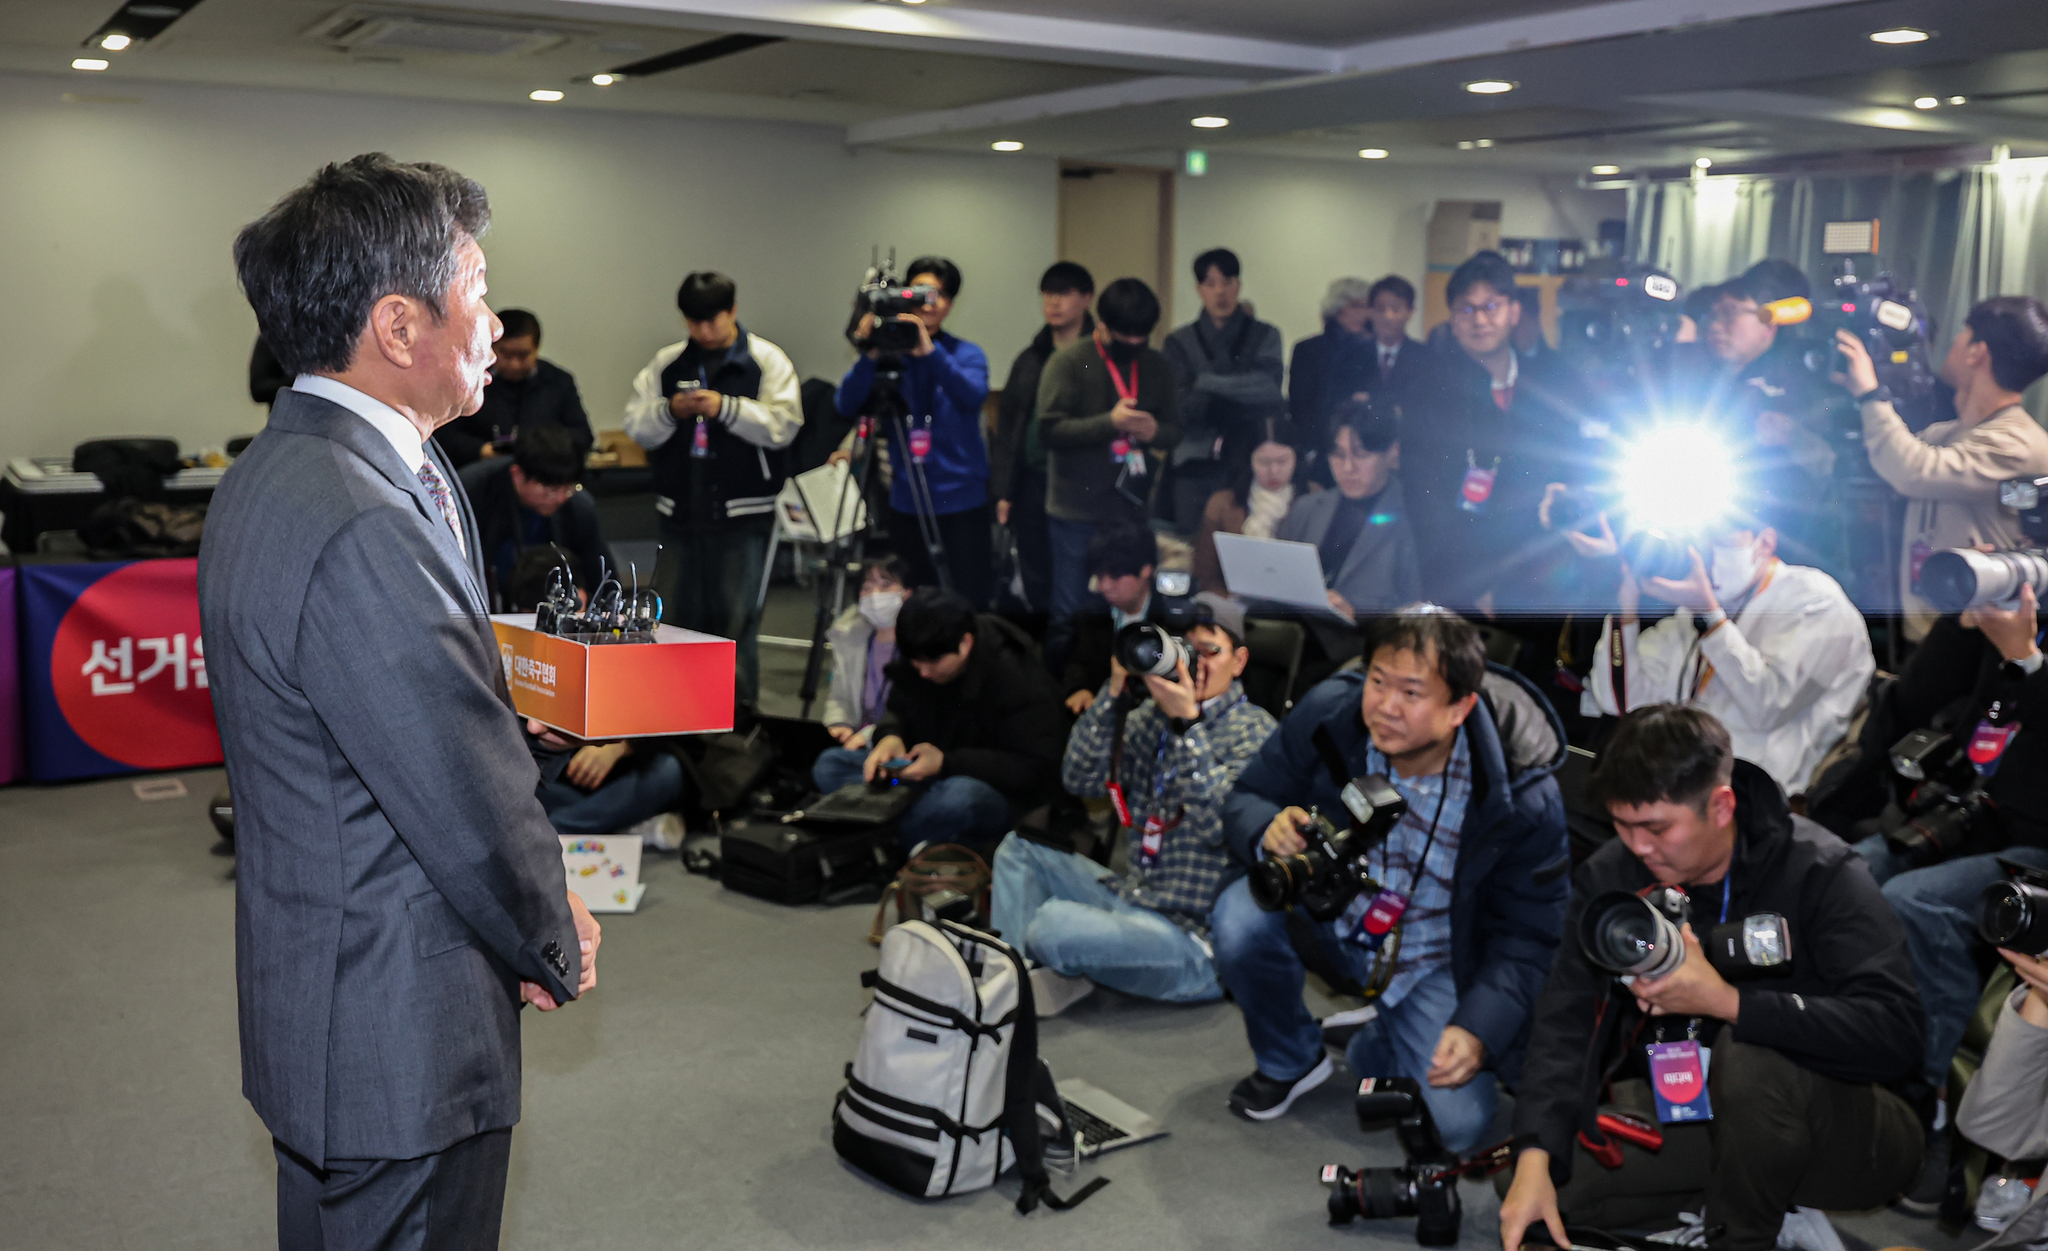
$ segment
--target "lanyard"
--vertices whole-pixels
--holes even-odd
[[[1441,817],[1448,798],[1448,776],[1450,765],[1448,760],[1440,777],[1440,797],[1430,824],[1424,847],[1416,865],[1408,894],[1412,898],[1419,888],[1427,869],[1427,857],[1433,849]],[[1382,860],[1386,861],[1387,851],[1382,846]]]
[[[1134,358],[1131,363],[1129,384],[1125,383],[1115,364],[1098,338],[1095,344],[1098,354],[1109,372],[1116,390],[1121,399],[1135,405],[1137,401],[1138,383],[1138,362]]]

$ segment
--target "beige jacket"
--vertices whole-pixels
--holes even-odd
[[[1875,472],[1908,500],[1901,550],[1901,593],[1908,638],[1922,638],[1939,614],[1914,591],[1919,566],[1933,551],[1984,544],[2005,549],[2024,545],[2015,513],[1998,504],[1999,482],[2017,477],[2048,476],[2048,433],[2022,407],[2012,405],[1967,430],[1957,421],[1936,423],[1915,436],[1888,402],[1872,400],[1861,406],[1864,440]]]

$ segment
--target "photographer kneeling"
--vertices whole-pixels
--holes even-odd
[[[1277,724],[1271,714],[1249,702],[1238,679],[1248,662],[1241,610],[1226,599],[1200,596],[1185,642],[1195,659],[1193,672],[1170,648],[1164,658],[1178,662],[1173,676],[1144,675],[1140,687],[1119,665],[1070,734],[1061,781],[1076,796],[1118,795],[1130,840],[1130,873],[1116,876],[1089,858],[1010,835],[994,857],[991,916],[994,927],[1045,967],[1033,973],[1039,1015],[1055,1015],[1101,983],[1128,994],[1174,1002],[1205,1001],[1222,995],[1206,936],[1211,906],[1223,884],[1239,871],[1223,843],[1222,806],[1241,768],[1261,747]]]
[[[1613,1229],[1661,1225],[1691,1207],[1697,1227],[1663,1239],[1717,1251],[1838,1250],[1841,1244],[1819,1209],[1878,1207],[1902,1193],[1920,1166],[1921,1132],[1910,1105],[1876,1083],[1909,1079],[1920,1063],[1922,1020],[1903,932],[1860,858],[1835,836],[1790,812],[1781,791],[1759,767],[1733,757],[1728,730],[1701,709],[1662,704],[1633,711],[1619,722],[1590,778],[1588,794],[1610,812],[1618,835],[1575,873],[1566,938],[1542,992],[1515,1110],[1516,1171],[1501,1206],[1502,1245],[1514,1251],[1539,1220],[1564,1247],[1567,1223]],[[1647,1151],[1603,1115],[1602,1090],[1611,1086],[1615,1105],[1643,1119],[1663,1113],[1661,1150]],[[1675,931],[1667,887],[1680,887],[1714,957],[1690,923]],[[1625,986],[1617,973],[1639,969]]]
[[[1566,903],[1568,855],[1562,801],[1552,774],[1565,757],[1565,738],[1554,712],[1522,677],[1487,662],[1478,632],[1464,619],[1433,605],[1414,605],[1377,620],[1367,638],[1365,672],[1339,674],[1310,691],[1245,770],[1225,805],[1224,832],[1231,850],[1248,865],[1266,857],[1299,867],[1309,806],[1342,822],[1349,791],[1396,792],[1408,807],[1362,868],[1384,885],[1325,899],[1325,878],[1341,881],[1343,866],[1319,870],[1309,884],[1317,898],[1315,932],[1331,960],[1366,986],[1378,1013],[1351,1039],[1346,1058],[1358,1076],[1401,1076],[1416,1079],[1448,1150],[1466,1152],[1487,1132],[1496,1104],[1495,1074],[1512,1083],[1519,1071],[1531,1005],[1555,950]],[[1240,1005],[1258,1068],[1230,1093],[1231,1110],[1252,1120],[1272,1120],[1333,1073],[1318,1022],[1303,1002],[1304,966],[1289,939],[1286,912],[1263,909],[1243,879],[1223,891],[1210,918],[1218,975]],[[1350,788],[1334,769],[1359,779]]]

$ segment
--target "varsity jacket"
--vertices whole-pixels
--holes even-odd
[[[733,345],[721,352],[706,352],[689,339],[662,348],[636,378],[622,421],[626,434],[650,452],[658,514],[684,526],[706,526],[746,518],[769,518],[787,472],[784,450],[793,442],[803,422],[797,374],[785,353],[777,346],[741,327]],[[695,428],[680,430],[669,406],[670,397],[695,383],[723,395],[717,415],[703,419],[708,456],[694,456]]]

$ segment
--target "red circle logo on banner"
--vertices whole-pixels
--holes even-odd
[[[206,677],[196,593],[196,559],[143,561],[118,568],[83,591],[66,613],[55,634],[50,656],[53,693],[68,724],[89,747],[117,762],[141,769],[159,769],[219,761],[221,749]]]

